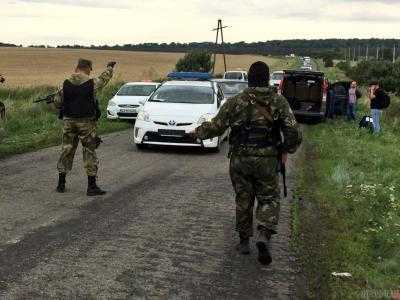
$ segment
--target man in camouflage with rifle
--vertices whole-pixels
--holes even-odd
[[[4,102],[3,104],[0,100],[0,121],[4,119],[5,119],[5,113],[6,115],[5,107]],[[0,74],[0,84],[3,84],[5,82],[5,78]]]
[[[105,71],[97,78],[91,78],[92,64],[91,60],[80,59],[74,73],[67,79],[62,84],[57,93],[50,96],[52,99],[44,98],[45,102],[54,102],[56,107],[60,109],[60,117],[63,121],[62,153],[58,162],[57,166],[59,173],[57,191],[60,193],[65,193],[66,175],[72,168],[74,157],[79,141],[82,143],[83,153],[83,162],[88,178],[87,196],[104,195],[106,192],[99,188],[96,183],[96,179],[98,168],[98,161],[96,151],[101,141],[96,132],[97,121],[100,116],[100,110],[99,105],[96,99],[96,91],[102,88],[109,82],[113,75],[113,70],[116,63],[112,62],[108,63]]]
[[[219,113],[209,122],[205,122],[190,135],[203,140],[222,135],[227,129],[231,127],[230,142],[230,176],[236,195],[236,229],[239,234],[240,242],[237,248],[241,254],[250,254],[249,241],[253,234],[253,209],[256,198],[258,202],[256,215],[257,223],[257,236],[258,260],[265,265],[272,263],[272,259],[269,247],[271,236],[277,233],[277,229],[280,207],[280,198],[279,179],[277,171],[281,163],[286,163],[288,153],[294,153],[302,142],[301,132],[290,107],[286,99],[275,92],[269,85],[269,68],[264,62],[256,62],[251,66],[248,74],[249,88],[240,94],[228,100],[220,109]]]

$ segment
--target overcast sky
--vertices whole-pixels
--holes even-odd
[[[314,38],[367,38],[371,37],[388,38],[400,38],[400,0],[246,0],[216,0],[212,1],[200,0],[118,0],[0,0],[0,42],[8,42],[20,44],[48,44],[52,45],[65,44],[116,44],[150,42],[169,42],[212,41],[215,37],[211,29],[216,26],[217,18],[222,18],[227,27],[224,38],[229,42],[244,41],[263,41],[275,39]]]

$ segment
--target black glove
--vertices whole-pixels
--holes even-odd
[[[108,62],[107,67],[109,67],[114,68],[116,64],[116,62],[114,61],[110,62]]]

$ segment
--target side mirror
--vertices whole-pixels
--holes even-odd
[[[139,100],[139,103],[142,107],[145,103],[145,101],[141,100],[140,102]]]

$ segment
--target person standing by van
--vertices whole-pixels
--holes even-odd
[[[378,134],[381,132],[381,128],[380,123],[382,112],[384,105],[385,97],[387,97],[386,93],[384,91],[380,86],[379,82],[375,81],[374,81],[369,84],[368,95],[368,96],[370,103],[371,113],[373,120],[373,132],[374,134]]]
[[[350,87],[348,94],[349,95],[347,109],[347,118],[349,121],[357,119],[356,118],[357,99],[361,97],[361,93],[358,90],[356,81],[352,81]]]

